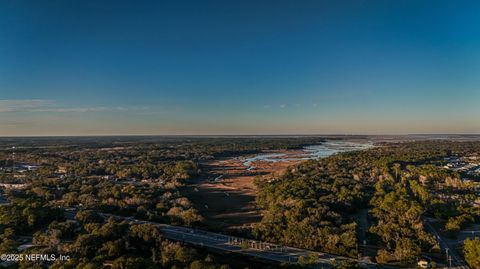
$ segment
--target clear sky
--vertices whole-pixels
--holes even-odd
[[[1,0],[0,5],[0,135],[197,134],[353,134],[458,133],[480,133],[480,1],[280,1],[245,0],[193,1],[83,1]]]

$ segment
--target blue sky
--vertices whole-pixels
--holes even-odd
[[[197,134],[331,134],[480,133],[480,4],[475,1],[187,1],[35,1],[0,0],[0,135]]]

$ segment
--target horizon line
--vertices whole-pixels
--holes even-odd
[[[182,137],[180,136],[189,137],[203,137],[226,136],[224,137],[233,136],[432,136],[436,135],[441,136],[480,136],[480,133],[417,133],[381,134],[352,133],[347,134],[333,133],[291,134],[292,133],[276,134],[267,133],[263,134],[234,134],[228,133],[224,134],[218,133],[220,134],[92,134],[84,135],[86,134],[72,135],[54,135],[56,134],[48,135],[0,135],[0,138],[37,138],[46,137],[44,138],[53,137],[159,137],[163,136],[168,137]]]

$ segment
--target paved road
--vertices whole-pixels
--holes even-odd
[[[292,263],[297,263],[302,256],[306,261],[313,255],[318,258],[318,262],[328,264],[334,260],[339,261],[348,259],[347,258],[321,253],[317,253],[304,250],[286,247],[250,240],[202,231],[190,229],[182,227],[171,227],[161,225],[160,228],[165,237],[174,240],[182,241],[193,244],[230,252],[236,252],[242,254],[279,262]],[[250,246],[244,249],[241,247],[242,243]]]
[[[426,218],[426,228],[434,235],[442,250],[442,251],[446,252],[447,247],[448,248],[448,252],[451,257],[451,263],[452,267],[460,269],[467,269],[469,268],[466,264],[462,257],[457,253],[454,246],[450,245],[447,241],[443,240],[441,236],[439,235],[434,226],[429,223],[433,220]]]
[[[385,266],[381,266],[371,262],[353,259],[346,257],[284,246],[237,237],[185,227],[168,225],[150,221],[139,220],[134,218],[102,213],[101,215],[106,219],[111,217],[132,223],[139,224],[150,224],[158,226],[164,237],[171,240],[184,242],[189,244],[217,250],[232,253],[236,253],[281,263],[297,263],[303,258],[306,262],[314,256],[318,264],[329,265],[333,262],[339,262],[347,260],[355,261],[368,268],[392,268]],[[69,209],[65,211],[65,217],[74,221],[76,210]]]
[[[3,196],[2,195],[0,192],[0,205],[3,204],[8,204],[8,200]]]
[[[241,238],[184,227],[161,224],[155,222],[139,220],[104,214],[104,217],[111,217],[124,219],[132,223],[143,224],[153,224],[160,228],[163,235],[170,240],[181,241],[190,244],[218,250],[228,252],[238,253],[271,261],[283,263],[297,263],[303,258],[305,262],[314,257],[319,264],[329,265],[333,262],[339,262],[347,260],[353,260],[360,263],[366,267],[371,268],[383,268],[380,266],[370,262],[361,261],[345,257],[324,253],[289,247]]]

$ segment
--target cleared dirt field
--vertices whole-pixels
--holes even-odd
[[[261,212],[255,205],[256,189],[254,182],[255,178],[268,179],[282,174],[288,166],[293,165],[299,161],[283,160],[280,158],[277,162],[259,161],[252,162],[251,164],[255,169],[250,170],[243,163],[248,156],[242,157],[234,157],[210,161],[202,164],[202,168],[206,175],[184,190],[186,196],[193,202],[195,206],[206,219],[206,224],[212,229],[220,231],[244,227],[244,229],[261,220]],[[299,154],[299,152],[280,152],[287,153],[286,158]]]

